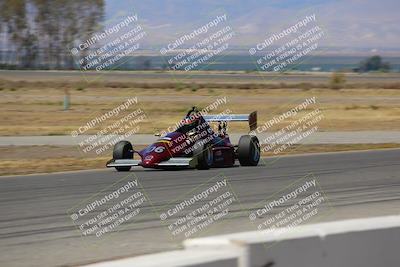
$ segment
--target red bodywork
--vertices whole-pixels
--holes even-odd
[[[176,132],[172,132],[161,138],[151,145],[144,149],[138,152],[142,159],[141,165],[144,167],[153,168],[157,167],[156,165],[161,162],[177,156],[181,154],[181,150],[177,151],[177,147],[178,148],[182,147],[186,140],[186,135],[182,133]]]
[[[182,133],[178,132],[172,132],[157,140],[156,142],[142,150],[137,152],[142,159],[141,166],[147,168],[157,168],[159,163],[167,160],[171,158],[188,157],[193,154],[192,148],[195,142],[194,140]],[[235,155],[234,146],[231,144],[228,136],[218,139],[218,143],[214,144],[212,149],[213,151],[213,167],[224,167],[233,166],[235,162]]]
[[[258,158],[256,162],[249,161],[247,154],[252,153],[256,156],[254,145],[245,144],[240,150],[240,145],[234,146],[230,141],[227,131],[227,121],[248,121],[251,132],[255,130],[257,126],[257,112],[255,111],[249,114],[226,114],[204,115],[194,106],[179,124],[175,131],[171,132],[160,138],[153,144],[140,151],[135,151],[130,141],[120,141],[114,146],[113,159],[109,160],[106,165],[108,167],[114,167],[119,171],[129,171],[132,166],[141,166],[147,168],[157,168],[161,169],[174,168],[186,168],[184,167],[203,169],[208,169],[211,167],[233,167],[237,158],[243,166],[254,166],[258,164]],[[211,128],[210,122],[218,123],[218,127],[216,131]],[[243,142],[250,142],[250,135],[247,135]],[[141,159],[134,159],[134,153],[139,155]]]

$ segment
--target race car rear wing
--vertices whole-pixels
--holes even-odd
[[[257,111],[253,111],[252,113],[248,114],[231,114],[225,115],[220,114],[212,115],[204,115],[203,117],[206,121],[210,122],[229,121],[248,121],[250,130],[251,131],[255,130],[257,127]]]

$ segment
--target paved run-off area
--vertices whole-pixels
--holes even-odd
[[[300,144],[369,144],[392,143],[400,143],[400,131],[354,131],[352,132],[316,132],[309,136],[300,140],[300,142],[294,142]],[[81,142],[91,138],[87,134],[75,137],[69,136],[0,136],[0,146],[30,146],[53,145],[77,145]],[[158,137],[150,134],[136,134],[126,139],[137,145],[147,145],[152,143],[157,140]],[[245,133],[230,134],[231,142],[237,143],[241,135],[247,134]],[[257,135],[260,141],[265,140],[274,133],[262,133]]]

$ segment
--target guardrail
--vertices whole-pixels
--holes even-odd
[[[247,232],[185,240],[184,243],[185,249],[180,251],[174,251],[88,265],[92,267],[131,267],[135,266],[151,267],[155,266],[172,267],[182,266],[195,267],[207,267],[211,266],[220,267],[271,267],[290,266],[303,267],[318,266],[341,267],[345,266],[356,267],[400,266],[400,216],[389,216],[383,217],[350,220],[306,225],[297,227],[277,235],[278,231],[267,234],[259,231]]]

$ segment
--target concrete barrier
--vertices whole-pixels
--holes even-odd
[[[188,240],[184,242],[186,249],[193,250],[216,248],[227,250],[240,248],[239,267],[287,266],[306,267],[314,266],[333,267],[349,266],[353,267],[400,266],[400,216],[390,216],[365,219],[350,220],[301,226],[285,232],[280,235],[267,234],[257,231]]]
[[[203,248],[198,250],[186,250],[166,252],[136,257],[117,260],[109,261],[87,265],[85,267],[238,267],[239,251],[234,249],[227,251],[222,250],[216,251]]]
[[[260,231],[247,232],[193,239],[184,240],[185,249],[181,251],[175,251],[89,265],[93,267],[111,267],[140,266],[149,267],[158,266],[175,267],[179,266],[198,267],[214,266],[219,267],[282,267],[286,266],[307,267],[317,266],[326,267],[375,267],[379,266],[392,267],[400,267],[400,216],[381,217],[305,225],[297,227],[281,233],[277,232],[267,234]]]

